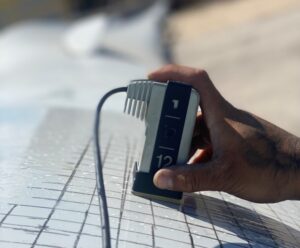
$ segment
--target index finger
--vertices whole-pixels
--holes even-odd
[[[224,99],[215,87],[210,79],[208,75],[204,70],[191,68],[189,67],[174,65],[168,65],[163,67],[158,70],[153,72],[148,75],[149,79],[157,81],[166,81],[170,80],[179,81],[190,85],[197,90],[200,96],[200,104],[206,120],[208,122],[208,126],[210,126],[209,124],[214,122],[221,117],[221,110],[223,106]]]

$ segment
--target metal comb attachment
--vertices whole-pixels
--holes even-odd
[[[146,80],[133,80],[135,81],[131,81],[128,87],[126,100],[125,102],[124,113],[131,114],[131,115],[141,119],[143,121],[145,117],[147,112],[148,106],[150,99],[153,82],[154,81]]]

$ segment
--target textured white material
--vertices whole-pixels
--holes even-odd
[[[159,66],[165,61],[163,51],[161,39],[161,24],[167,9],[163,2],[158,1],[155,5],[141,12],[128,17],[120,16],[107,16],[99,14],[73,23],[63,22],[33,22],[16,25],[0,32],[0,104],[16,105],[33,104],[42,104],[54,106],[74,106],[84,108],[94,108],[100,96],[111,88],[126,85],[131,79],[144,78],[150,70]],[[114,101],[110,108],[119,110],[118,106],[123,105],[123,98]]]
[[[146,65],[159,65],[166,62],[162,55],[164,52],[164,48],[162,45],[162,25],[168,11],[168,5],[167,1],[157,1],[152,6],[145,10],[130,16],[108,16],[104,14],[98,14],[78,21],[71,25],[71,26],[64,36],[65,46],[68,51],[76,56],[87,56],[92,54],[96,54],[104,50],[110,51],[128,58],[133,61],[142,63]]]
[[[109,17],[104,14],[100,15],[91,16],[85,19],[76,21],[69,29],[64,36],[64,41],[66,49],[75,55],[82,55],[88,56],[96,52],[101,48],[103,44],[103,40],[109,27]]]
[[[94,248],[101,247],[101,234],[99,212],[95,181],[93,149],[90,139],[90,128],[93,115],[88,112],[62,109],[48,110],[27,108],[19,109],[2,109],[0,113],[0,144],[6,144],[1,146],[1,155],[9,154],[11,150],[20,150],[16,156],[6,156],[5,161],[0,160],[0,247],[89,247]],[[144,199],[131,194],[132,176],[132,166],[141,148],[140,138],[144,132],[138,122],[121,115],[104,114],[101,136],[105,183],[107,192],[113,247],[203,247],[207,248],[236,247],[300,247],[300,202],[290,201],[274,204],[254,204],[223,193],[185,194],[183,204],[179,205]],[[10,139],[3,139],[3,123],[11,126]],[[27,135],[20,136],[20,131],[25,123],[27,127],[24,131]],[[26,117],[28,112],[32,115],[29,121]],[[17,123],[15,116],[19,116]]]

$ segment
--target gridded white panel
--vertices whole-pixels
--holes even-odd
[[[71,110],[50,110],[45,115],[44,111],[37,111],[35,116],[45,116],[35,121],[41,124],[36,128],[25,128],[20,130],[28,120],[24,116],[15,127],[14,133],[10,130],[9,139],[0,138],[1,148],[0,173],[1,177],[0,200],[0,248],[15,247],[82,247],[87,248],[101,247],[101,237],[99,209],[95,184],[93,149],[91,142],[92,114],[87,112]],[[139,124],[119,115],[107,114],[103,118],[104,126],[101,133],[105,180],[108,200],[113,247],[274,247],[300,247],[300,202],[288,201],[276,204],[254,204],[223,193],[211,192],[200,194],[185,194],[182,206],[146,199],[131,195],[132,175],[132,165],[141,150],[143,130]],[[17,110],[13,110],[8,113],[1,112],[0,133],[4,134],[5,126],[15,122],[14,111],[20,116]],[[16,155],[4,156],[14,147],[18,147]],[[4,140],[7,145],[3,146]]]

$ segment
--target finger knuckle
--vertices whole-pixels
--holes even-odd
[[[195,69],[195,74],[198,78],[207,79],[209,77],[207,71],[206,71],[203,69]]]
[[[187,176],[186,175],[185,186],[186,192],[190,193],[198,191],[199,185],[199,178],[198,178],[196,173],[192,173]]]

